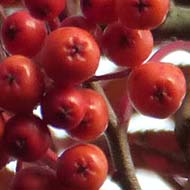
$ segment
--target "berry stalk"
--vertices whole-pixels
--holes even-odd
[[[110,120],[109,121],[109,125],[106,132],[105,133],[108,144],[114,167],[114,172],[112,178],[122,189],[139,190],[140,186],[136,177],[134,165],[131,157],[130,150],[127,137],[126,128],[127,127],[121,127],[118,125],[118,121],[116,116],[108,101],[107,101],[109,112],[109,116]],[[90,83],[91,87],[102,95],[106,100],[106,98],[103,91],[101,87],[98,83]]]

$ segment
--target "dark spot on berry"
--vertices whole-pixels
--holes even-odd
[[[59,113],[58,111],[56,115],[58,119],[63,120],[70,120],[71,119],[71,115],[72,111],[70,108],[63,107],[65,108],[62,107],[59,107]]]
[[[17,138],[16,140],[12,142],[10,146],[11,146],[11,150],[14,156],[15,155],[24,155],[26,150],[27,150],[27,144],[25,139],[21,138]]]
[[[134,42],[133,42],[132,38],[128,37],[126,34],[122,34],[119,39],[119,47],[123,48],[128,47],[133,47],[134,46]]]
[[[15,82],[15,78],[12,74],[8,74],[10,75],[7,75],[6,80],[7,80],[9,85],[11,85]]]
[[[80,53],[80,47],[76,45],[72,46],[70,53],[72,57],[73,56],[79,53]]]
[[[135,5],[137,8],[139,12],[140,13],[144,12],[147,7],[148,7],[150,6],[143,1],[144,0],[139,0]]]
[[[80,174],[84,174],[86,172],[87,168],[87,167],[81,164],[78,164],[77,173]]]
[[[9,26],[6,32],[8,39],[13,40],[16,38],[18,32],[19,32],[16,26],[16,25],[13,24]]]
[[[166,90],[160,87],[155,86],[154,91],[152,97],[154,99],[161,103],[163,103],[168,97],[169,99],[169,96]]]

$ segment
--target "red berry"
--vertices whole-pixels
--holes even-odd
[[[139,29],[152,29],[157,27],[161,24],[162,24],[165,19],[169,9],[169,0],[117,0],[116,3],[117,13],[120,21],[128,27],[130,28]]]
[[[108,163],[104,153],[103,152],[100,148],[94,145],[90,144],[79,144],[69,148],[64,152],[63,152],[58,160],[57,165],[57,176],[59,181],[65,186],[66,186],[70,189],[99,189],[99,188],[104,182],[107,176],[108,170]]]
[[[149,62],[134,69],[129,76],[128,83],[128,91],[129,97],[132,103],[137,110],[142,114],[154,117],[161,118],[165,118],[171,115],[176,112],[179,107],[180,107],[186,92],[186,83],[185,78],[181,70],[177,66],[167,63],[153,62]]]
[[[84,16],[92,22],[102,24],[106,24],[114,21],[118,19],[117,18],[115,6],[115,0],[80,0],[81,10]]]
[[[108,25],[104,31],[102,38],[102,49],[104,54],[111,60],[116,64],[120,66],[134,67],[143,63],[148,57],[152,51],[153,47],[153,40],[152,33],[148,30],[138,30],[130,29],[124,26],[123,24],[119,23],[113,23],[109,25]]]
[[[0,93],[3,94],[0,98],[0,107],[1,107],[6,110],[13,112],[31,112],[36,105],[38,104],[42,97],[44,90],[44,83],[42,74],[39,69],[39,67],[32,62],[29,58],[19,55],[16,55],[5,58],[1,63],[0,66]]]
[[[56,176],[54,171],[50,169],[43,167],[36,166],[32,166],[32,167],[25,168],[16,173],[12,181],[11,188],[11,190],[51,190],[56,189]]]
[[[100,55],[100,51],[98,46],[95,40],[91,34],[84,30],[76,27],[62,27],[50,33],[42,50],[42,64],[48,76],[53,79],[56,83],[70,85],[68,84],[73,84],[80,83],[90,78],[95,73],[97,68],[99,64]]]
[[[46,125],[41,119],[36,116],[32,115],[27,115],[21,114],[23,115],[17,115],[13,116],[10,120],[8,120],[5,126],[5,130],[3,140],[3,142],[5,146],[7,151],[10,155],[15,157],[24,161],[29,161],[27,162],[35,161],[41,158],[46,152],[49,147],[51,138],[49,130]]]
[[[100,94],[93,90],[89,89],[82,89],[81,91],[86,101],[87,107],[85,114],[82,121],[81,120],[80,124],[73,129],[69,130],[67,130],[68,134],[75,138],[86,141],[94,140],[100,136],[106,129],[108,125],[108,110],[107,105],[104,99]]]
[[[41,48],[45,39],[47,33],[45,23],[32,17],[28,12],[29,11],[17,11],[6,18],[2,25],[2,39],[6,49],[12,54],[20,54],[22,55],[31,57],[37,54]]]
[[[43,120],[44,120],[49,124],[53,125],[55,127],[66,129],[70,129],[74,128],[80,123],[84,116],[86,109],[86,103],[82,95],[80,90],[77,88],[67,88],[55,87],[46,94],[41,103],[41,108]]]
[[[64,10],[66,2],[65,0],[58,0],[54,1],[50,0],[23,0],[25,5],[30,12],[32,16],[37,17],[35,18],[46,20],[50,20],[56,17]]]

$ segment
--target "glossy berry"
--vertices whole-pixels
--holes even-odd
[[[67,130],[68,134],[75,138],[85,141],[95,140],[97,138],[105,131],[108,125],[108,110],[107,105],[104,99],[100,94],[93,90],[89,89],[82,89],[81,92],[82,92],[86,102],[87,106],[85,114],[80,124],[73,129],[69,130]]]
[[[48,76],[53,79],[56,83],[70,85],[83,82],[89,78],[94,75],[99,64],[100,55],[100,51],[98,46],[95,40],[91,34],[84,30],[77,27],[62,27],[50,33],[42,50],[42,64]]]
[[[94,145],[90,144],[79,144],[69,148],[65,151],[62,153],[57,162],[57,176],[59,181],[65,186],[72,189],[99,189],[105,180],[107,176],[108,168],[108,163],[104,153],[103,152],[100,148]]]
[[[84,98],[81,93],[81,91],[77,88],[66,88],[56,87],[52,89],[43,97],[41,104],[41,111],[43,119],[44,120],[49,124],[53,125],[54,127],[66,129],[70,129],[74,128],[80,123],[84,116],[86,111],[86,103]]]
[[[53,190],[55,187],[56,189],[56,178],[55,173],[53,170],[43,167],[36,166],[32,166],[32,167],[25,168],[16,173],[14,177],[13,178],[11,185],[11,190]]]
[[[80,2],[81,10],[83,14],[86,18],[92,22],[100,24],[107,24],[112,22],[116,20],[117,20],[117,18],[115,6],[115,0],[80,0]]]
[[[65,0],[58,0],[54,1],[50,0],[23,0],[24,3],[28,10],[30,11],[31,15],[39,19],[46,20],[51,20],[56,17],[64,10],[65,6]]]
[[[153,62],[149,62],[134,69],[129,76],[128,83],[128,91],[129,97],[133,105],[138,111],[144,115],[150,116],[158,118],[165,118],[175,113],[180,106],[186,93],[186,83],[185,78],[181,70],[176,66],[169,63]]]
[[[134,67],[143,63],[148,57],[152,51],[153,47],[153,40],[152,33],[148,30],[136,30],[127,28],[127,27],[120,23],[113,23],[108,25],[104,31],[102,38],[102,50],[105,55],[112,61],[119,66]]]
[[[169,8],[169,0],[117,0],[116,3],[116,7],[119,20],[125,25],[130,28],[139,29],[152,29],[157,27],[164,22],[165,19],[167,15]]]
[[[5,19],[2,25],[2,40],[5,47],[8,52],[12,54],[20,54],[26,56],[31,57],[37,54],[40,50],[42,46],[45,39],[47,33],[45,23],[32,17],[29,13],[28,11],[22,10],[23,11],[19,11],[15,12],[9,16]]]
[[[30,59],[24,56],[18,55],[13,55],[15,56],[10,56],[6,58],[1,62],[0,67],[0,93],[3,94],[0,98],[0,107],[11,112],[17,113],[24,112],[31,112],[41,99],[44,91],[44,83],[42,74],[38,66],[33,63]]]
[[[16,115],[9,120],[8,121],[5,126],[5,130],[3,140],[3,142],[5,146],[8,153],[12,156],[18,159],[29,162],[38,160],[39,159],[44,155],[49,147],[50,143],[50,139],[51,139],[49,130],[46,125],[41,119],[36,116],[32,115],[27,115],[24,114],[20,115]]]

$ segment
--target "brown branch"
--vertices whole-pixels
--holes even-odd
[[[182,70],[185,76],[186,80],[186,85],[187,87],[186,92],[187,92],[182,104],[178,111],[176,112],[174,116],[175,128],[176,135],[178,143],[183,153],[186,160],[185,166],[188,171],[190,168],[190,153],[189,149],[190,127],[190,97],[189,88],[190,72],[190,68],[189,66],[185,66],[187,67],[182,68]]]
[[[170,10],[168,14],[167,18],[163,24],[159,27],[156,29],[152,31],[154,38],[155,41],[161,42],[165,40],[176,40],[174,39],[189,40],[190,38],[190,34],[189,36],[190,30],[190,7],[185,7],[179,6],[172,1],[171,0],[171,5]]]
[[[174,0],[174,3],[178,5],[185,6],[190,6],[190,1],[188,0]]]
[[[114,166],[114,175],[112,176],[112,180],[113,180],[124,190],[129,190],[127,189],[134,190],[139,190],[140,186],[136,177],[135,169],[133,163],[130,152],[130,150],[127,138],[126,128],[118,126],[118,123],[117,118],[106,97],[101,87],[98,83],[91,83],[91,87],[98,92],[104,97],[107,102],[107,103],[109,110],[110,119],[108,128],[106,132],[105,133],[106,137],[109,147],[111,156]]]

